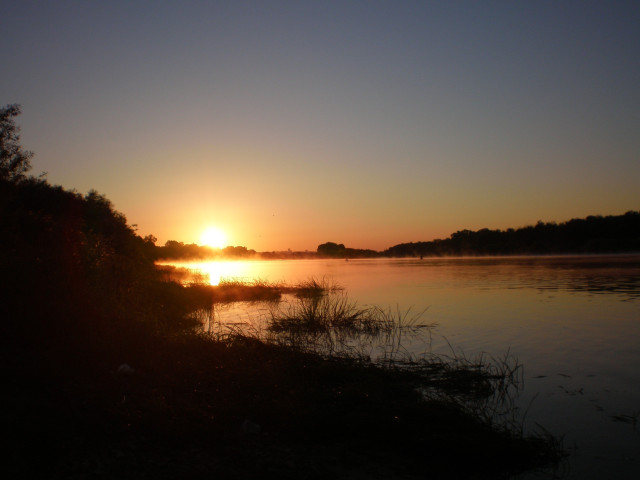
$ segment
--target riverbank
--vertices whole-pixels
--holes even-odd
[[[190,333],[159,335],[140,330],[123,332],[116,347],[93,342],[47,343],[27,352],[6,350],[3,425],[10,441],[5,466],[13,478],[211,478],[253,478],[266,475],[283,478],[506,478],[511,474],[551,464],[561,456],[557,444],[550,438],[524,438],[517,429],[502,428],[464,410],[454,398],[491,396],[492,372],[477,366],[433,364],[411,369],[375,365],[363,358],[333,358],[267,343],[241,335],[218,338]],[[429,398],[426,391],[443,393]]]

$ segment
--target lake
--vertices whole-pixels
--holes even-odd
[[[458,352],[470,357],[483,353],[500,358],[508,352],[523,364],[524,382],[517,400],[526,431],[534,431],[539,424],[555,436],[564,436],[564,445],[573,453],[562,471],[569,479],[640,478],[640,306],[640,256],[610,256],[507,257],[477,258],[231,261],[187,264],[170,263],[198,270],[214,285],[222,279],[262,280],[292,284],[314,277],[327,279],[344,287],[349,297],[361,305],[374,305],[419,315],[421,321],[436,325],[430,343],[412,342],[407,346],[416,355],[428,349],[437,353]],[[261,306],[238,305],[223,312],[226,321],[250,322],[252,317],[261,315]],[[523,479],[540,478],[534,473],[518,477]]]

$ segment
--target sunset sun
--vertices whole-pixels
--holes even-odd
[[[201,236],[200,241],[202,245],[211,247],[216,248],[224,248],[226,243],[227,238],[225,233],[219,229],[215,227],[209,227],[203,232]]]

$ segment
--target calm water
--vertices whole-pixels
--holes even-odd
[[[525,427],[534,430],[538,423],[554,435],[564,435],[565,445],[574,452],[566,466],[568,479],[640,478],[640,427],[635,420],[640,421],[640,256],[612,256],[607,257],[537,257],[424,259],[245,261],[190,265],[208,276],[214,285],[223,278],[256,279],[294,283],[314,277],[330,279],[344,287],[350,297],[362,305],[374,305],[418,313],[424,311],[421,321],[438,324],[430,348],[446,353],[451,346],[469,356],[483,352],[502,357],[509,350],[524,366],[524,387],[517,399],[522,411],[526,410]],[[229,321],[244,321],[252,314],[246,310],[236,309],[225,312]],[[427,346],[418,343],[408,346],[417,354]],[[520,478],[538,478],[531,474]]]

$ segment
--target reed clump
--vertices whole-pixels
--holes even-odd
[[[294,348],[326,356],[334,355],[369,358],[373,355],[389,358],[398,356],[403,350],[402,339],[408,336],[429,335],[434,325],[425,323],[420,320],[422,314],[410,315],[410,310],[405,312],[388,310],[375,306],[360,306],[341,290],[317,296],[298,296],[289,302],[282,302],[271,309],[267,323],[268,340]]]
[[[257,279],[249,281],[245,281],[238,279],[225,279],[211,289],[215,292],[214,301],[224,302],[243,301],[276,301],[281,298],[284,286],[278,283],[270,283],[264,280]]]
[[[219,303],[240,302],[256,302],[277,301],[281,299],[283,294],[290,294],[300,298],[313,298],[341,290],[340,287],[325,279],[317,279],[313,277],[293,285],[289,285],[283,282],[271,282],[261,279],[246,280],[237,278],[226,278],[221,280],[218,285],[211,285],[207,283],[205,278],[190,273],[190,276],[182,275],[178,277],[186,291],[199,292],[196,296],[205,300]]]
[[[332,330],[354,334],[376,333],[390,327],[385,322],[383,317],[377,316],[375,308],[360,308],[356,303],[351,301],[344,295],[330,297],[322,295],[323,296],[301,296],[292,304],[287,304],[287,310],[280,309],[272,313],[269,330],[273,332],[322,333],[329,334]]]
[[[312,277],[297,283],[290,287],[286,287],[283,291],[286,293],[292,293],[299,298],[314,298],[333,293],[339,292],[343,290],[343,287],[329,279],[325,277],[319,278]]]

